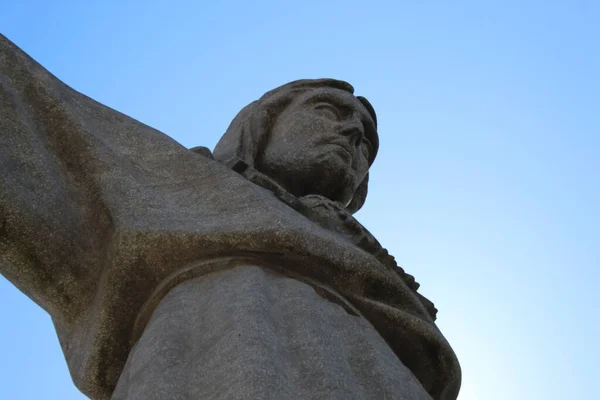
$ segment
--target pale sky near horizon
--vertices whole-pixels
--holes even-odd
[[[4,0],[0,4],[0,31],[64,82],[91,97],[168,134],[187,147],[202,145],[212,148],[238,110],[268,90],[293,79],[331,77],[346,80],[373,103],[378,115],[381,148],[372,170],[368,201],[357,217],[422,285],[420,291],[434,302],[439,310],[438,325],[458,355],[463,371],[463,387],[459,400],[559,400],[600,399],[600,295],[597,288],[600,275],[600,3],[592,1],[316,1],[288,2],[266,1],[104,1],[100,2]],[[48,315],[0,276],[0,399],[85,399],[73,385]]]

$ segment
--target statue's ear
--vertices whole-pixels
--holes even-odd
[[[368,185],[369,175],[367,174],[355,192],[352,199],[346,208],[349,212],[353,214],[359,210],[362,207],[366,200],[368,189]]]

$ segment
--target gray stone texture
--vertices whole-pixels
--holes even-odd
[[[184,282],[169,292],[154,312],[142,337],[132,350],[112,400],[205,399],[252,399],[277,400],[281,399],[382,400],[432,399],[409,370],[404,366],[377,332],[363,317],[332,301],[319,295],[310,285],[272,272],[268,269],[243,264]]]
[[[434,305],[417,292],[418,284],[398,266],[376,239],[352,215],[366,200],[369,168],[378,148],[375,113],[367,100],[354,96],[350,84],[333,80],[296,81],[270,92],[241,111],[213,153],[204,148],[187,149],[164,134],[100,104],[66,86],[0,34],[0,273],[51,315],[74,382],[82,392],[94,399],[104,399],[115,398],[267,398],[273,389],[286,398],[379,398],[424,399],[456,399],[460,384],[460,368],[454,352],[436,326]],[[211,386],[202,387],[194,380],[211,378]],[[360,388],[350,397],[344,397],[349,388]],[[300,351],[314,345],[314,352]]]

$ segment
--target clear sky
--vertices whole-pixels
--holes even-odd
[[[421,291],[440,308],[438,324],[457,353],[463,369],[463,389],[459,400],[529,400],[600,399],[600,296],[598,288],[600,266],[600,3],[591,0],[545,1],[263,1],[79,1],[3,0],[0,9],[0,31],[67,84],[99,101],[163,131],[186,146],[204,145],[212,148],[237,111],[269,89],[298,78],[332,77],[349,81],[372,102],[378,112],[381,149],[372,170],[369,199],[358,217],[421,284]],[[84,399],[73,385],[48,315],[0,277],[0,399]]]

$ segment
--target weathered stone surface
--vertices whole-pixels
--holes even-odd
[[[238,267],[217,272],[184,282],[171,290],[156,309],[143,335],[132,351],[112,400],[205,399],[260,399],[269,400],[292,399],[371,400],[426,400],[431,398],[412,374],[400,361],[373,327],[349,305],[341,306],[342,298],[333,292],[323,298],[309,285],[262,268],[241,263]],[[338,305],[330,300],[337,297]]]
[[[137,391],[174,371],[163,370],[146,376],[130,372],[142,369],[152,343],[158,336],[170,341],[180,333],[182,342],[200,350],[211,344],[203,341],[210,332],[189,336],[199,322],[183,323],[181,316],[198,312],[198,305],[174,303],[194,295],[180,288],[205,287],[209,275],[226,285],[237,280],[225,274],[242,260],[249,266],[276,271],[287,278],[259,277],[280,290],[303,288],[307,307],[338,309],[309,293],[307,284],[323,293],[336,293],[359,317],[332,313],[330,323],[344,324],[342,332],[361,325],[365,335],[356,346],[375,346],[363,356],[380,366],[389,365],[390,350],[398,358],[398,366],[397,382],[380,389],[394,391],[396,398],[423,398],[409,378],[413,375],[433,399],[455,399],[460,385],[460,370],[454,353],[434,323],[435,307],[416,292],[418,285],[352,215],[366,200],[369,168],[378,147],[374,110],[366,100],[353,95],[351,85],[336,80],[310,80],[293,82],[263,96],[240,112],[212,155],[206,148],[186,149],[166,135],[94,101],[63,84],[4,37],[0,35],[0,272],[52,316],[74,381],[83,392],[94,399],[110,399],[133,346],[140,339],[119,389]],[[315,363],[309,374],[328,374],[328,369],[361,368],[357,358],[336,358],[323,365]],[[310,378],[305,398],[316,398],[333,383]],[[241,307],[237,318],[249,327],[269,320],[264,314],[246,315]],[[250,374],[246,384],[258,391],[286,381],[269,382]],[[288,316],[299,310],[280,306],[275,300],[261,309]],[[192,359],[189,374],[210,374],[209,367]],[[215,298],[225,308],[233,293],[247,293],[242,286]],[[167,399],[187,398],[195,383],[188,381],[188,389],[172,392]],[[155,329],[163,319],[182,322],[171,329]],[[226,355],[243,367],[245,351]],[[287,344],[297,335],[288,332],[280,339]],[[335,378],[353,381],[360,386],[360,376]],[[211,348],[213,358],[227,357]],[[291,358],[271,362],[305,362]],[[227,330],[226,315],[221,326],[212,328]],[[284,359],[291,346],[278,353]],[[306,321],[307,330],[319,321]],[[221,376],[223,382],[241,378]],[[377,342],[371,327],[382,337]],[[139,348],[140,366],[134,361]],[[257,300],[251,295],[241,303]],[[335,295],[328,300],[340,304]],[[382,339],[390,349],[382,350]],[[373,379],[387,379],[385,373]]]

